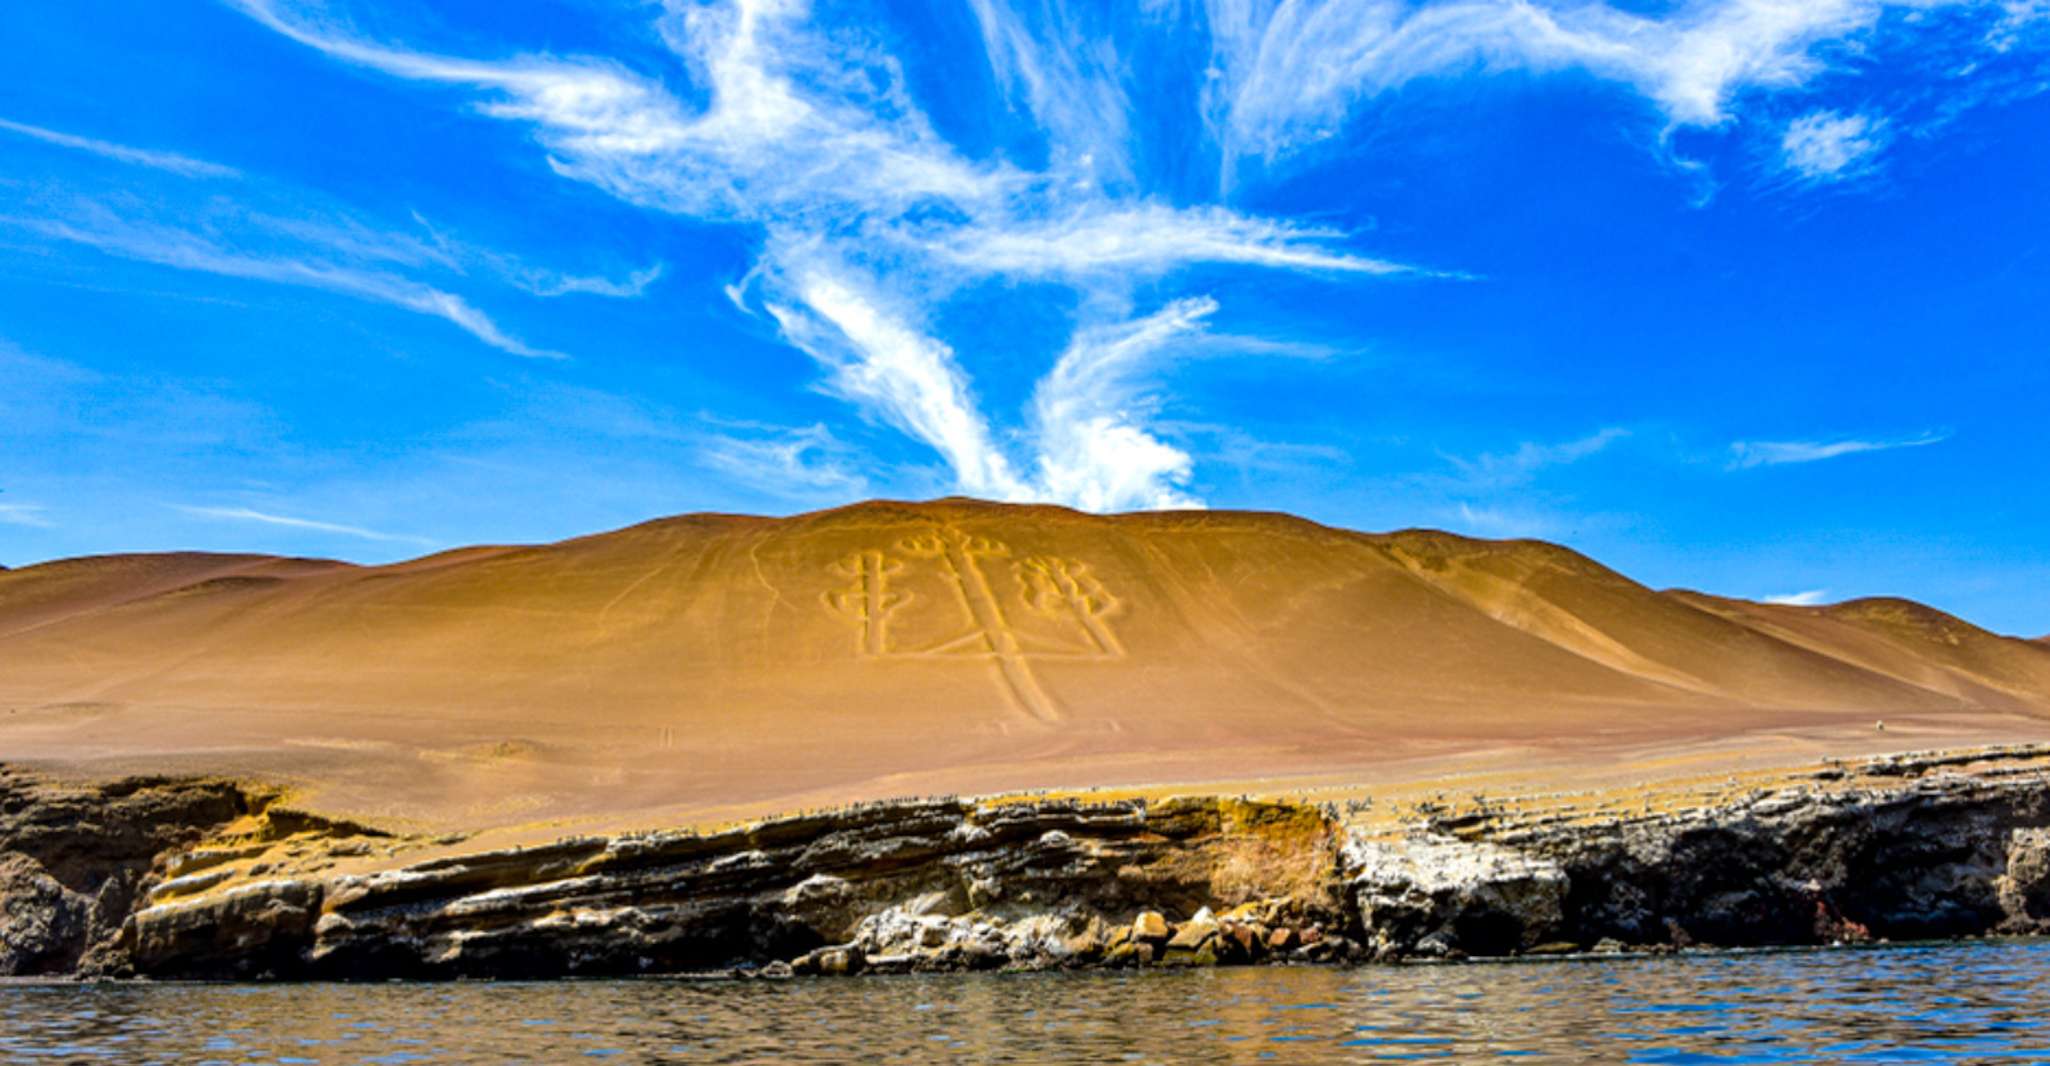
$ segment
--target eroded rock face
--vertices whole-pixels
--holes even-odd
[[[1996,755],[1965,772],[1963,758],[1897,756],[1872,762],[1849,782],[1841,771],[1724,803],[1620,817],[1479,818],[1457,826],[1417,827],[1408,840],[1350,840],[1344,854],[1361,936],[1379,957],[1496,955],[1535,950],[1591,949],[1602,944],[1647,948],[1821,944],[1879,938],[1898,940],[2001,932],[2050,933],[2050,768],[2030,749],[2009,760]]]
[[[665,833],[587,839],[423,862],[375,874],[210,887],[145,908],[135,915],[134,964],[139,971],[162,976],[224,976],[260,972],[323,977],[557,976],[692,971],[786,960],[799,972],[1073,965],[1102,961],[1110,931],[1148,910],[1183,916],[1288,894],[1334,915],[1335,826],[1315,810],[1234,800],[1192,799],[1147,803],[911,801],[766,822],[718,834]]]
[[[1344,852],[1354,904],[1368,947],[1381,957],[1421,954],[1442,957],[1451,954],[1508,955],[1557,939],[1564,924],[1569,878],[1557,862],[1487,842],[1423,838],[1419,839],[1349,841]]]
[[[79,893],[67,890],[38,861],[16,852],[0,859],[0,974],[19,975],[56,972],[68,962],[73,965],[89,939],[85,923],[86,899]]]
[[[241,789],[227,783],[131,779],[98,786],[71,786],[34,781],[0,767],[0,975],[52,975],[119,967],[126,953],[121,931],[158,859],[176,849],[195,844],[221,827],[249,813],[253,799]]]
[[[1159,802],[909,800],[767,821],[719,833],[652,833],[572,839],[531,847],[404,861],[412,844],[290,810],[227,785],[132,781],[94,790],[29,786],[0,774],[0,972],[319,978],[610,975],[743,968],[758,974],[839,974],[1016,967],[1184,965],[1432,958],[2050,931],[2050,750],[1957,759],[1894,759],[1665,808],[1490,807],[1455,817],[1419,806],[1413,818],[1347,828],[1319,807],[1210,798]],[[332,857],[369,855],[377,872],[344,874]]]
[[[146,964],[160,959],[207,959],[208,964],[195,970],[209,977],[261,978],[290,973],[301,967],[300,953],[316,922],[322,893],[317,885],[295,880],[271,880],[237,885],[209,898],[150,906],[136,914],[131,931],[133,958]]]

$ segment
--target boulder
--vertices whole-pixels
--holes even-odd
[[[1119,968],[1141,966],[1152,962],[1156,954],[1155,945],[1150,942],[1135,940],[1128,940],[1108,950],[1104,959],[1106,965]]]
[[[1167,945],[1170,950],[1192,950],[1207,945],[1217,938],[1220,928],[1217,922],[1207,916],[1207,912],[1178,926]]]
[[[1163,942],[1170,936],[1170,928],[1164,916],[1156,911],[1145,911],[1138,915],[1132,925],[1132,937],[1138,940]]]
[[[1255,962],[1266,953],[1266,932],[1264,928],[1249,922],[1226,922],[1220,924],[1220,934],[1217,942],[1221,960],[1228,962]]]
[[[1215,966],[1220,961],[1217,943],[1220,933],[1220,926],[1206,909],[1190,920],[1177,927],[1168,942],[1162,955],[1162,962],[1171,965]]]
[[[866,961],[864,954],[859,947],[847,945],[821,949],[815,953],[814,971],[825,976],[846,976],[861,972]]]

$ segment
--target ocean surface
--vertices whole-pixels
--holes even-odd
[[[1196,1063],[1521,1059],[1639,1063],[1920,1062],[2050,1062],[2050,943],[1979,942],[1933,946],[1392,968],[1260,968],[1132,974],[998,974],[739,983],[654,980],[589,982],[327,985],[0,984],[0,1062],[211,1063],[811,1062]]]

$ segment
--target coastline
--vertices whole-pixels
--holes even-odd
[[[2050,932],[2050,746],[2030,745],[1884,756],[1789,769],[1763,784],[1732,779],[1639,789],[1316,804],[1212,796],[1099,801],[1033,796],[899,800],[780,818],[713,832],[647,832],[571,838],[528,847],[465,851],[461,838],[412,838],[291,808],[280,791],[216,780],[134,779],[89,787],[0,772],[0,972],[57,977],[328,979],[826,974],[1475,959],[1910,940]]]

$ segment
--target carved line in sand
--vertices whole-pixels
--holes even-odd
[[[1017,607],[1057,624],[1058,637],[1019,632],[1005,612],[1006,601],[991,584],[984,561],[1010,558],[1013,550],[1002,542],[945,526],[898,541],[893,551],[936,567],[953,592],[965,626],[958,634],[921,647],[901,648],[891,638],[890,621],[916,599],[911,593],[891,590],[891,581],[906,574],[909,563],[880,548],[857,551],[833,563],[828,570],[849,584],[823,594],[825,606],[857,627],[857,655],[872,659],[984,658],[990,661],[997,686],[1014,709],[1044,722],[1063,719],[1062,707],[1041,687],[1031,662],[1044,659],[1099,661],[1122,659],[1126,653],[1109,620],[1123,606],[1082,561],[1034,554],[1011,562]]]

